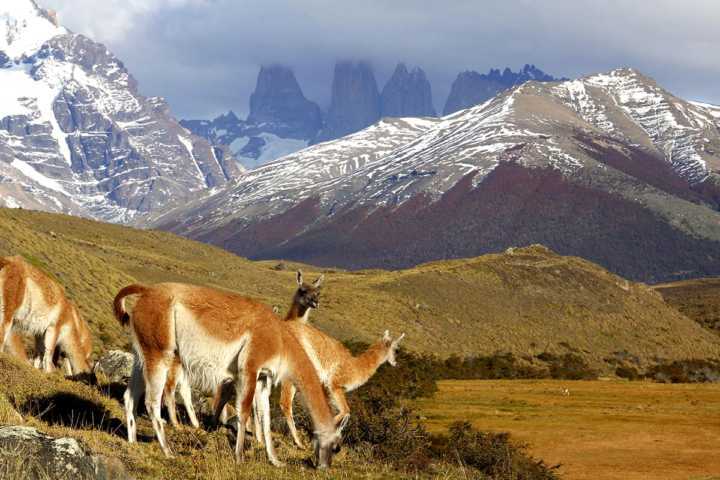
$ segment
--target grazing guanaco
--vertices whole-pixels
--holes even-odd
[[[333,454],[340,443],[342,429],[347,422],[347,416],[336,423],[317,374],[301,345],[281,320],[274,315],[270,307],[239,295],[198,286],[175,283],[164,283],[150,286],[132,285],[123,288],[117,295],[114,302],[115,315],[123,325],[129,324],[135,353],[142,367],[146,397],[145,404],[162,450],[167,456],[171,456],[160,414],[160,404],[170,371],[176,358],[180,359],[183,371],[194,381],[216,386],[231,380],[235,387],[239,426],[246,424],[255,396],[260,407],[267,454],[272,464],[281,465],[275,454],[270,436],[269,397],[272,385],[286,380],[297,386],[313,419],[316,461],[320,468],[330,467]],[[127,420],[133,416],[136,382],[130,381],[125,395]],[[235,448],[236,462],[244,460],[244,431],[239,427]],[[131,295],[139,296],[130,316],[125,309],[124,298]],[[136,428],[133,422],[128,421],[128,428]]]
[[[337,419],[349,415],[350,410],[345,393],[352,391],[367,383],[381,365],[386,362],[396,367],[396,353],[399,343],[405,337],[404,333],[394,340],[390,336],[388,331],[384,331],[384,337],[355,358],[343,344],[312,326],[295,321],[288,323],[288,327],[300,341],[313,364],[322,382],[329,392],[331,398],[338,410]],[[288,382],[283,382],[281,389],[280,405],[295,444],[299,447],[304,447],[296,429],[293,416],[293,402],[296,391],[295,386]]]
[[[302,319],[308,321],[310,310],[319,306],[319,300],[320,288],[325,275],[320,275],[311,285],[303,282],[302,272],[298,270],[297,275],[298,288],[295,293],[284,320]],[[172,426],[178,426],[175,399],[175,390],[179,385],[181,397],[186,407],[192,424],[197,428],[197,422],[191,400],[190,388],[187,383],[189,377],[181,372],[171,373],[169,378],[178,380],[167,382],[163,398]],[[225,404],[232,395],[232,388],[226,384],[215,385],[213,402],[215,413],[215,420],[226,424],[227,414]],[[257,405],[253,404],[254,435],[260,444],[264,443],[260,418],[257,412]],[[206,385],[195,385],[207,393],[211,392]],[[273,307],[273,313],[277,314],[277,307]],[[176,361],[176,370],[181,367]]]
[[[0,347],[0,351],[12,343],[11,350],[18,352],[20,344],[11,337],[15,331],[28,333],[35,338],[36,350],[36,366],[50,372],[53,367],[53,359],[59,348],[69,362],[69,374],[90,372],[91,368],[92,339],[88,325],[82,318],[73,302],[68,299],[62,286],[19,256],[13,257],[0,257]]]

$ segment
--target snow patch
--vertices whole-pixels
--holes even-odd
[[[55,180],[45,176],[29,164],[19,159],[15,158],[11,164],[11,166],[17,169],[24,175],[38,184],[44,187],[58,192],[63,194],[68,195],[64,188]]]
[[[183,144],[191,158],[195,167],[197,171],[197,176],[202,179],[204,179],[204,176],[200,167],[194,154],[193,145],[191,140],[180,135],[177,136],[179,141]]]
[[[38,8],[32,0],[3,0],[0,4],[0,51],[4,51],[11,59],[17,59],[24,55],[30,56],[38,50],[45,42],[58,35],[69,33],[65,28],[54,25]]]
[[[238,137],[228,146],[234,155],[238,155],[241,150],[249,143],[250,139],[249,137]]]
[[[21,208],[21,206],[14,198],[10,197],[6,197],[2,199],[6,208]]]

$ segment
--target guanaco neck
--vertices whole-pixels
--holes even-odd
[[[323,435],[329,435],[335,432],[334,419],[326,398],[324,389],[314,367],[296,337],[287,330],[283,330],[283,337],[286,357],[289,361],[288,369],[291,379],[302,396],[311,416],[316,433]]]
[[[310,311],[311,310],[309,307],[300,305],[296,299],[294,299],[284,319],[284,320],[289,321],[298,320],[304,323],[308,322]]]
[[[352,358],[353,370],[355,374],[352,382],[358,386],[367,382],[375,373],[380,366],[387,361],[389,348],[384,341],[379,341],[371,346],[361,354]]]

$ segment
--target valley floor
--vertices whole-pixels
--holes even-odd
[[[563,478],[570,480],[638,480],[642,479],[687,480],[703,480],[720,479],[720,384],[664,384],[639,382],[606,381],[502,380],[498,381],[442,381],[434,398],[419,400],[415,404],[430,431],[442,431],[451,421],[468,420],[481,430],[509,431],[516,440],[528,442],[532,456],[543,459],[549,464],[562,463]]]

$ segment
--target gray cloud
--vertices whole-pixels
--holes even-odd
[[[246,0],[40,0],[43,6],[58,9],[63,25],[103,42],[122,59],[137,78],[144,94],[165,96],[178,116],[185,118],[209,117],[230,109],[244,116],[259,65],[276,62],[292,65],[307,97],[327,105],[333,65],[340,58],[362,58],[374,63],[380,89],[397,61],[423,67],[431,79],[436,106],[441,111],[452,81],[459,71],[469,69],[485,71],[492,67],[518,68],[532,62],[552,75],[574,77],[623,66],[635,66],[681,97],[719,103],[720,3],[716,0],[554,0],[550,1],[516,0],[507,1],[449,0],[442,2],[419,0],[367,0],[360,2],[329,0]]]

